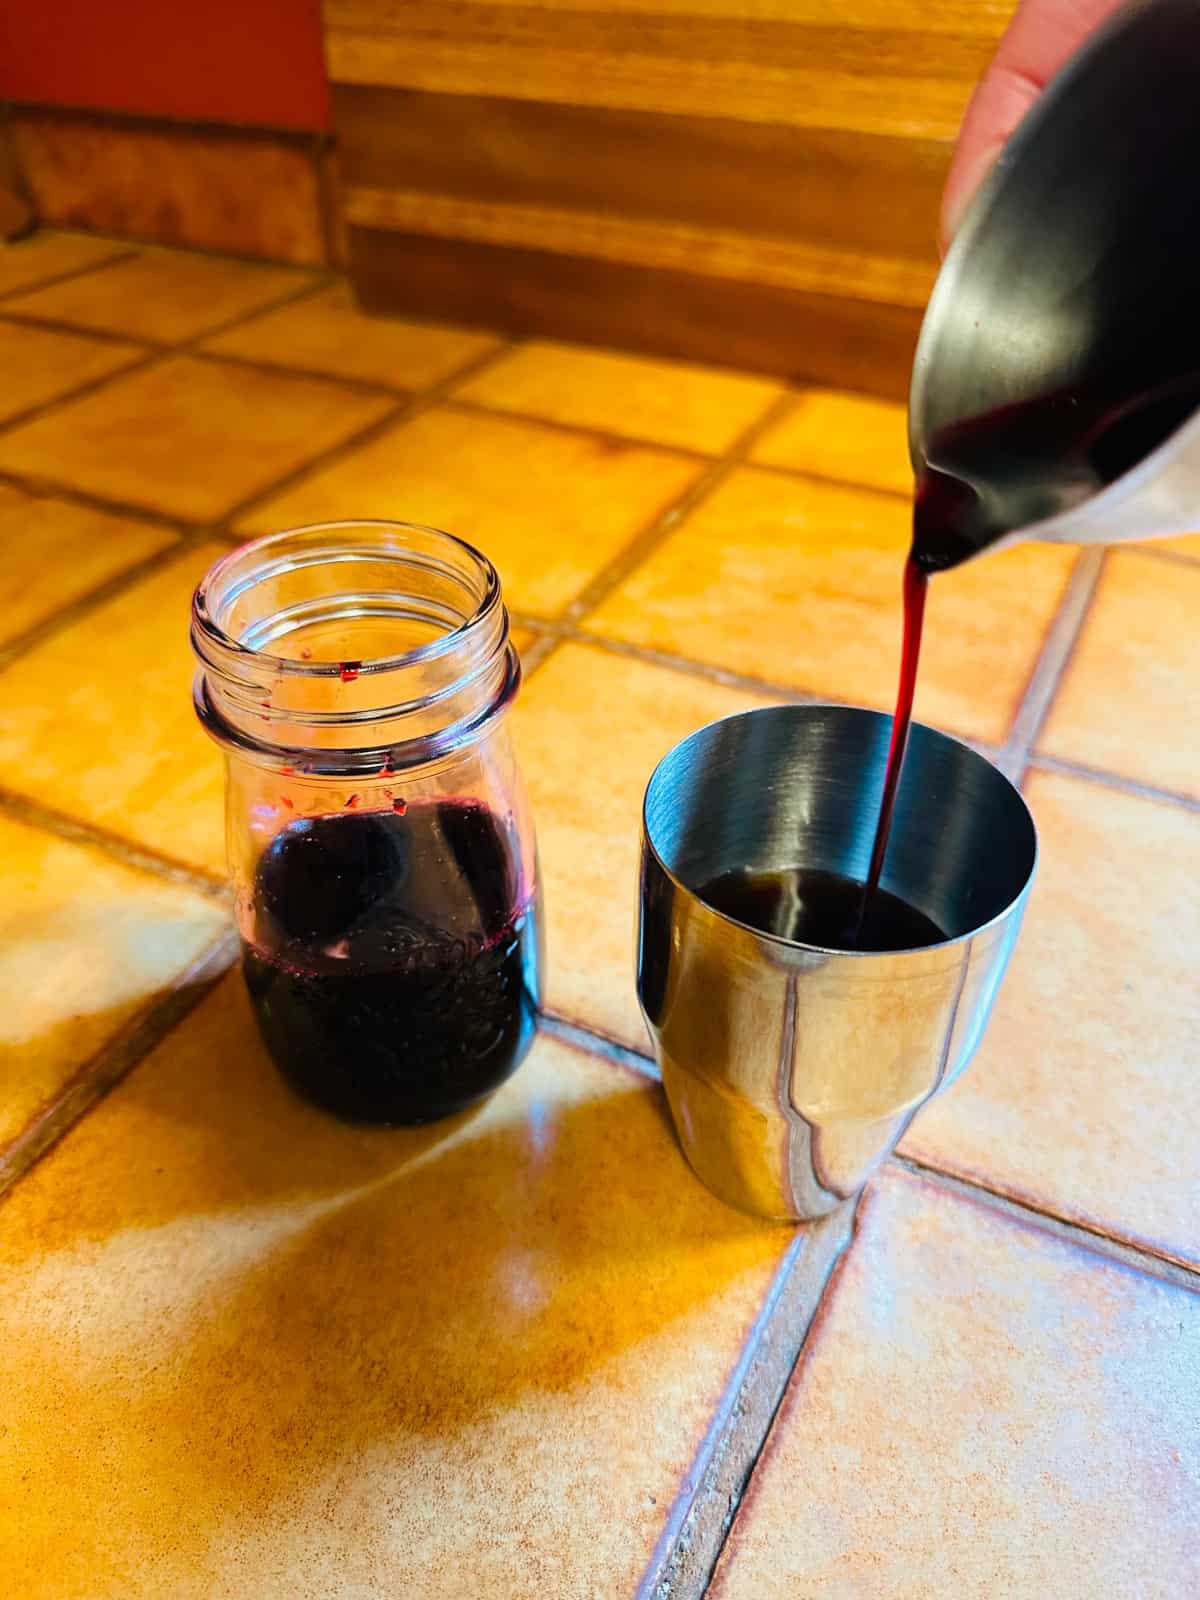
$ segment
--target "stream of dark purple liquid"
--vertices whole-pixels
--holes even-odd
[[[892,725],[884,784],[874,839],[864,899],[864,914],[879,891],[879,884],[888,846],[910,728],[923,629],[928,576],[911,555],[905,564],[903,582],[904,628],[898,690]]]
[[[1071,508],[1111,483],[1151,453],[1194,413],[1200,401],[1200,377],[1193,373],[1129,396],[1131,375],[1115,370],[1106,382],[1081,393],[1060,392],[1031,403],[1000,408],[936,434],[929,447],[929,463],[918,479],[914,497],[913,542],[903,575],[904,630],[898,688],[883,789],[855,945],[868,930],[870,907],[879,894],[910,730],[929,575],[957,566],[1014,530]]]

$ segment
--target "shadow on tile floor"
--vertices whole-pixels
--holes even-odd
[[[480,1110],[424,1130],[367,1130],[340,1125],[294,1100],[264,1057],[236,975],[118,1091],[121,1129],[105,1107],[85,1124],[87,1138],[118,1138],[135,1175],[110,1186],[104,1176],[112,1151],[100,1153],[97,1173],[81,1140],[60,1147],[49,1207],[8,1233],[6,1261],[69,1307],[74,1271],[115,1300],[108,1312],[89,1305],[83,1338],[43,1349],[35,1387],[54,1403],[40,1446],[44,1462],[76,1448],[99,1449],[114,1435],[143,1440],[139,1471],[160,1515],[175,1507],[198,1532],[233,1492],[243,1513],[287,1498],[291,1484],[395,1434],[453,1435],[535,1391],[567,1391],[590,1371],[658,1333],[725,1285],[713,1257],[743,1265],[783,1236],[711,1201],[664,1142],[665,1107],[657,1091],[611,1068],[611,1094],[546,1080],[554,1065],[532,1059],[503,1093]],[[677,1270],[690,1257],[710,1270]]]

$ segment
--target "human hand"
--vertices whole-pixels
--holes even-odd
[[[1118,8],[1122,0],[1022,0],[994,58],[974,92],[965,114],[943,197],[941,227],[943,250],[948,246],[973,195],[1008,138],[1047,83],[1101,21]]]

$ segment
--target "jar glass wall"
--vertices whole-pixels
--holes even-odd
[[[495,570],[479,552],[438,530],[384,522],[350,522],[292,530],[247,544],[216,564],[196,590],[192,620],[197,714],[226,754],[228,855],[248,988],[263,1039],[284,1076],[311,1101],[355,1120],[410,1124],[448,1115],[487,1094],[517,1068],[532,1039],[539,991],[540,939],[533,830],[504,715],[518,690],[520,671]]]

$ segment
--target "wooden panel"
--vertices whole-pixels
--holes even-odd
[[[455,314],[547,336],[591,340],[751,365],[890,394],[903,393],[916,318],[936,274],[939,195],[962,108],[1011,11],[1009,0],[615,0],[324,0],[354,279],[374,305],[411,314]]]
[[[947,142],[743,122],[724,116],[678,116],[477,96],[441,95],[354,86],[335,88],[334,105],[343,177],[358,187],[420,191],[498,202],[621,214],[625,218],[667,220],[759,237],[777,236],[932,265],[938,208],[951,148]]]
[[[401,304],[408,314],[497,328],[521,336],[566,329],[577,340],[758,370],[798,380],[842,386],[897,399],[905,397],[920,314],[908,308],[795,291],[746,281],[732,287],[721,280],[692,273],[411,234],[351,227],[351,248],[356,285],[366,309],[387,312]]]
[[[584,255],[603,260],[686,271],[739,284],[748,281],[786,288],[920,307],[924,304],[933,281],[933,268],[882,257],[784,241],[594,214],[462,200],[419,192],[350,188],[345,193],[346,218],[353,225],[426,234],[441,238],[532,248],[574,258]]]
[[[43,222],[175,245],[189,245],[303,264],[318,264],[327,258],[312,137],[254,130],[181,125],[113,115],[49,109],[18,108],[9,117],[19,162]]]
[[[869,7],[865,26],[856,24],[835,4],[699,6],[637,9],[596,4],[584,10],[547,0],[540,4],[491,4],[478,0],[325,0],[327,62],[334,83],[373,84],[459,94],[503,93],[510,98],[698,115],[713,113],[746,121],[848,129],[904,136],[953,137],[971,86],[993,49],[1012,6],[991,0],[971,8],[954,5],[950,30],[932,28],[915,0],[896,0],[894,8]]]

